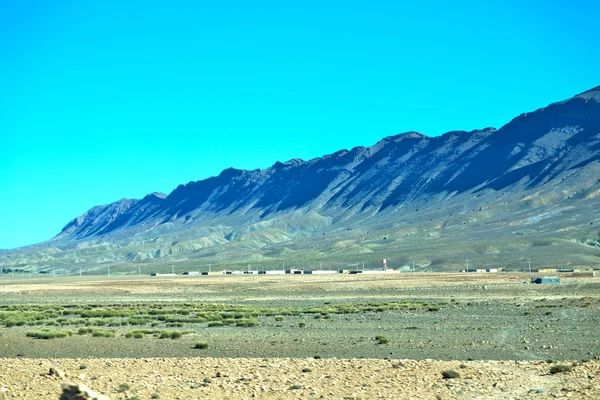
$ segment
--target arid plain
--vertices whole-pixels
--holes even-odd
[[[0,284],[0,357],[0,398],[59,398],[62,383],[82,383],[112,399],[191,398],[420,398],[427,399],[600,398],[600,342],[597,331],[600,320],[600,278],[561,276],[561,285],[532,285],[528,274],[395,273],[383,275],[326,275],[236,276],[3,278]],[[443,377],[442,371],[458,371],[458,378]],[[50,367],[60,370],[59,375],[48,375]]]

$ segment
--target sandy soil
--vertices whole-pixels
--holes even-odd
[[[520,399],[530,398],[541,399],[551,398],[600,399],[600,362],[593,361],[577,364],[570,373],[549,374],[550,364],[543,362],[483,361],[447,362],[428,360],[320,359],[238,359],[186,358],[175,359],[2,359],[0,363],[0,398],[58,399],[63,383],[82,383],[112,399],[138,398],[143,399],[242,399],[251,398],[274,399]],[[441,372],[449,369],[459,371],[461,377],[456,379],[443,379]],[[64,377],[47,374],[52,366],[64,373]]]

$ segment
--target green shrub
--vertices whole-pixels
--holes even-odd
[[[208,343],[202,342],[197,342],[194,347],[196,349],[207,349],[208,347]]]
[[[31,337],[39,339],[48,339],[63,338],[68,337],[72,335],[71,331],[52,330],[44,329],[40,331],[28,331],[26,334],[27,337]]]
[[[385,344],[389,343],[389,341],[385,336],[381,335],[377,335],[376,337],[375,335],[375,340],[378,341],[378,344]]]
[[[93,329],[91,333],[93,337],[114,337],[116,336],[116,332],[114,330],[102,329]]]
[[[258,326],[261,324],[259,322],[252,318],[247,318],[249,319],[241,319],[237,321],[235,325],[241,327],[253,327]]]
[[[195,331],[187,330],[183,331],[179,330],[175,330],[171,331],[167,330],[164,330],[159,332],[159,338],[162,339],[168,338],[173,339],[178,339],[182,337],[183,335],[188,334],[195,333]]]
[[[118,389],[117,391],[121,393],[126,391],[130,389],[130,385],[126,383],[122,383],[124,384],[120,384]]]
[[[279,322],[283,321],[284,318],[281,316],[276,316],[275,319],[275,321]]]
[[[300,321],[298,325],[300,327],[298,328],[302,328],[306,327],[306,322],[304,321]]]

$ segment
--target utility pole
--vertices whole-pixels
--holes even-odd
[[[138,276],[141,276],[141,266],[138,266]]]
[[[322,261],[320,264],[320,269],[323,270]]]
[[[469,261],[468,259],[464,261],[466,261],[466,271],[468,274],[469,270]]]
[[[412,261],[413,273],[415,273],[415,262],[413,257]]]
[[[172,267],[172,274],[175,274],[174,269],[174,264]]]
[[[528,258],[528,266],[530,276],[532,274],[531,269],[531,258]]]
[[[364,260],[362,263],[362,270],[364,273]]]
[[[108,268],[108,276],[110,276],[110,266],[106,267]]]
[[[82,270],[80,266],[79,271],[79,275],[81,278],[82,274]]]

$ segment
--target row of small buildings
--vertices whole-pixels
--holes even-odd
[[[227,270],[221,271],[206,271],[202,272],[198,271],[186,271],[181,274],[185,276],[209,276],[232,275],[284,275],[288,274],[295,275],[314,275],[337,274],[385,274],[394,272],[394,269],[376,270],[349,270],[345,269],[339,270],[317,270],[295,269],[287,269],[283,270],[259,270],[237,271],[231,271]],[[151,273],[151,276],[178,276],[178,274],[170,273]]]

